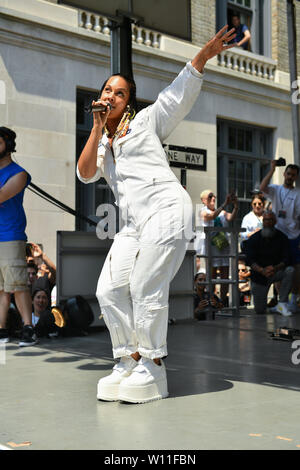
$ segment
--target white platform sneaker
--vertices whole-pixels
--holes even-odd
[[[126,356],[121,358],[119,362],[114,366],[111,374],[99,380],[97,388],[97,400],[113,401],[117,401],[119,394],[119,386],[121,382],[131,374],[133,369],[139,364],[130,356]]]
[[[153,360],[142,357],[137,365],[132,372],[130,376],[124,379],[120,385],[119,390],[119,400],[134,403],[144,403],[168,397],[168,391],[166,371],[165,366],[161,359],[161,365],[155,364]]]

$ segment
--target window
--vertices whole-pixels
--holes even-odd
[[[240,17],[241,24],[245,24],[248,28],[251,34],[250,44],[248,46],[248,51],[269,57],[271,57],[271,0],[216,0],[216,7],[217,29],[220,29],[225,23],[232,27],[232,15],[237,13]]]
[[[239,213],[235,224],[240,225],[243,216],[250,211],[251,191],[259,186],[260,182],[265,175],[269,168],[269,162],[272,156],[272,141],[273,131],[269,129],[252,126],[238,124],[234,122],[227,121],[219,119],[217,123],[218,169],[218,203],[224,202],[226,194],[234,190],[238,197],[239,201]]]
[[[230,126],[229,128],[228,135],[228,148],[233,150],[237,150],[245,152],[252,152],[253,136],[253,132],[250,130],[241,129]]]
[[[231,0],[230,4],[231,3],[235,3],[237,5],[249,8],[251,8],[251,0]]]

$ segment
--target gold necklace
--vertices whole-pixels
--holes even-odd
[[[130,122],[134,117],[135,116],[135,112],[133,109],[132,113],[129,108],[123,115],[121,121],[120,121],[116,130],[112,136],[111,137],[113,141],[116,137],[117,138],[125,136],[128,130]],[[104,131],[109,138],[110,134],[110,133],[106,126],[105,126]]]

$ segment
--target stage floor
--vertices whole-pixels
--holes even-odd
[[[167,368],[170,398],[150,403],[137,405],[115,402],[111,403],[96,401],[96,386],[99,378],[109,373],[114,363],[112,358],[108,331],[92,329],[91,333],[85,337],[51,339],[41,339],[39,345],[20,349],[16,340],[8,344],[2,353],[5,357],[5,363],[0,365],[0,394],[1,398],[0,415],[0,448],[23,450],[67,449],[106,450],[110,456],[114,450],[159,450],[266,449],[295,450],[300,449],[299,394],[300,388],[300,342],[272,340],[267,333],[280,326],[300,329],[300,314],[286,319],[276,314],[257,316],[249,310],[239,318],[218,315],[215,321],[187,321],[169,326],[168,341],[169,355],[165,362]]]

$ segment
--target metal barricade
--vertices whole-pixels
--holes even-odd
[[[233,316],[237,317],[240,316],[239,283],[244,282],[239,280],[238,270],[239,248],[239,233],[247,231],[246,229],[238,227],[204,227],[205,238],[206,256],[200,256],[205,258],[206,268],[206,280],[205,284],[207,285],[210,298],[214,294],[215,286],[220,284],[226,284],[230,286],[229,307],[222,308],[222,311],[231,311]],[[218,255],[212,256],[212,237],[219,232],[225,232],[229,238],[229,245],[230,247],[229,254],[222,254],[222,252]],[[213,258],[221,258],[219,257],[229,258],[229,279],[212,278],[212,262]],[[215,311],[209,303],[209,310],[208,319],[215,320]]]

